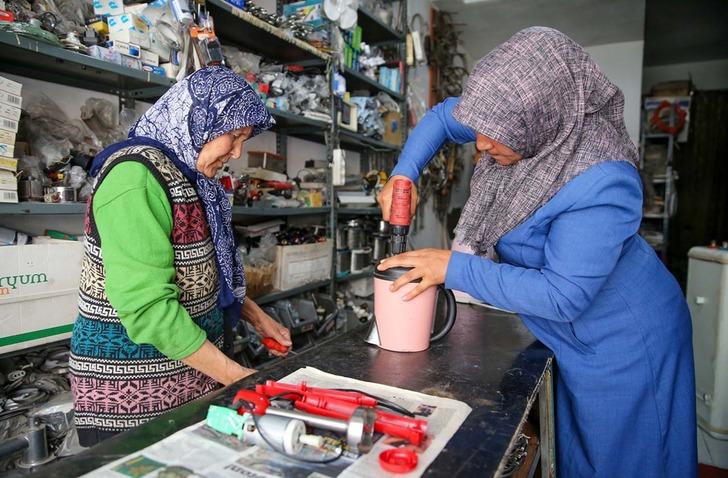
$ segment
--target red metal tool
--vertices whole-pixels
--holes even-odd
[[[349,419],[357,408],[362,406],[375,407],[379,404],[376,399],[360,392],[353,392],[310,387],[304,383],[297,384],[286,384],[268,380],[264,385],[256,385],[256,391],[267,396],[280,396],[294,400],[295,408],[312,414],[344,420]],[[375,431],[389,435],[405,439],[418,446],[426,439],[427,420],[410,418],[392,413],[376,410]]]
[[[289,352],[290,347],[284,345],[274,339],[270,337],[265,337],[261,339],[261,342],[268,350],[280,352],[285,354]],[[294,355],[296,353],[290,352]]]

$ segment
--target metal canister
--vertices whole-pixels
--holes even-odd
[[[352,250],[361,249],[364,245],[364,230],[362,225],[360,221],[356,220],[352,220],[348,222],[346,232],[347,230],[347,247]]]
[[[362,272],[371,265],[372,248],[363,248],[365,249],[351,250],[351,273],[357,273]]]
[[[345,249],[347,246],[347,232],[345,224],[338,224],[336,228],[336,247],[339,249]]]
[[[373,245],[372,262],[377,263],[383,259],[387,256],[388,242],[389,236],[384,234],[377,233],[373,235]]]
[[[351,269],[351,251],[348,249],[340,249],[336,251],[336,267],[337,275],[343,275],[349,273]]]

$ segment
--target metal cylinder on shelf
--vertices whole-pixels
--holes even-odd
[[[351,250],[351,273],[357,273],[362,272],[366,269],[371,265],[372,249],[370,248],[362,248],[362,249]]]
[[[352,220],[348,222],[346,232],[347,230],[347,248],[352,249],[350,250],[360,249],[364,246],[365,240],[364,234],[364,230],[363,226],[361,222],[357,220]]]

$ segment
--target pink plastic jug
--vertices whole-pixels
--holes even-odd
[[[410,301],[404,301],[403,297],[416,286],[419,280],[406,285],[393,293],[389,289],[391,283],[410,269],[408,268],[393,268],[385,271],[376,270],[374,276],[374,307],[375,317],[373,326],[367,341],[388,350],[399,352],[416,352],[426,350],[432,342],[442,339],[454,326],[456,315],[456,303],[453,293],[442,286],[431,287]],[[447,302],[447,316],[443,329],[433,333],[438,293],[443,293]]]

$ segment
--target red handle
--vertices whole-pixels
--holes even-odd
[[[312,393],[327,397],[350,402],[360,406],[376,407],[378,404],[377,400],[363,393],[359,392],[345,391],[312,387],[307,386],[306,383],[294,384],[288,384],[269,380],[263,385],[257,385],[255,390],[268,396],[278,395],[287,392],[295,392],[302,395]]]
[[[283,345],[274,339],[270,337],[264,337],[261,341],[264,346],[268,349],[283,353],[288,353],[289,347]]]
[[[256,415],[260,415],[264,414],[270,404],[268,398],[264,395],[251,390],[242,389],[237,392],[233,399],[233,406],[237,408],[240,415],[252,411]],[[240,402],[247,402],[248,406],[240,406]]]
[[[396,179],[393,185],[392,200],[390,214],[390,225],[395,226],[409,226],[411,221],[411,206],[412,182],[407,179]]]

